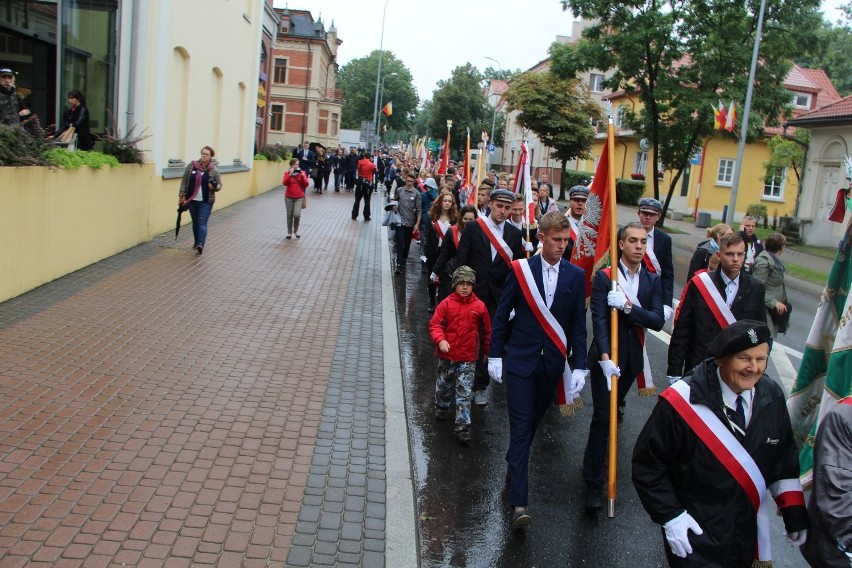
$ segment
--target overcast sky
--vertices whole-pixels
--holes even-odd
[[[393,53],[410,71],[421,100],[430,99],[438,81],[449,78],[453,68],[469,62],[481,71],[488,67],[526,70],[547,57],[547,50],[558,35],[570,36],[573,18],[570,12],[562,12],[560,0],[541,0],[509,1],[433,0],[416,4],[408,0],[387,0],[383,49]],[[282,8],[287,4],[294,9],[310,9],[315,19],[322,17],[327,29],[333,20],[342,43],[339,53],[339,64],[362,57],[379,48],[381,35],[384,0],[313,0],[309,2],[274,0],[275,7]],[[823,4],[833,22],[841,15],[836,8],[843,0],[827,0]],[[485,58],[491,57],[499,61],[499,65]]]

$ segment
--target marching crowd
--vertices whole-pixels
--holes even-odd
[[[586,510],[595,512],[604,506],[611,389],[617,384],[618,421],[622,421],[627,393],[635,381],[640,395],[657,394],[645,346],[647,330],[660,331],[668,319],[674,319],[667,363],[667,384],[633,448],[632,480],[647,512],[661,527],[667,557],[671,566],[749,566],[769,561],[768,506],[773,499],[783,519],[788,541],[806,551],[822,550],[823,556],[808,556],[813,565],[849,566],[841,545],[849,540],[848,530],[839,536],[808,528],[827,524],[809,520],[799,479],[799,463],[783,392],[765,373],[774,336],[783,331],[791,308],[784,290],[783,235],[757,238],[754,218],[744,217],[738,233],[723,223],[708,230],[708,239],[697,246],[679,303],[674,302],[674,274],[671,238],[656,226],[664,208],[655,198],[640,199],[636,219],[618,230],[619,266],[598,270],[590,283],[585,271],[571,262],[573,248],[583,236],[588,186],[570,187],[566,211],[559,207],[547,178],[534,183],[534,203],[525,204],[523,196],[512,191],[514,176],[491,171],[474,190],[465,188],[454,163],[444,173],[399,154],[358,155],[352,148],[340,167],[332,165],[337,192],[340,168],[345,190],[356,192],[352,218],[371,219],[370,196],[381,189],[386,196],[384,221],[394,250],[394,274],[401,275],[415,265],[422,273],[430,318],[428,329],[438,360],[434,396],[434,419],[453,422],[454,436],[463,447],[471,444],[471,405],[487,406],[492,381],[505,387],[510,427],[505,480],[512,528],[519,529],[532,522],[528,499],[529,455],[538,424],[555,399],[563,412],[570,413],[588,380],[594,408],[583,459]],[[610,342],[610,318],[618,318],[618,353]],[[809,543],[829,540],[842,548],[816,547]],[[412,245],[418,246],[419,262],[408,261]],[[322,176],[313,178],[316,193],[325,188]],[[587,339],[587,306],[591,316],[592,337]]]

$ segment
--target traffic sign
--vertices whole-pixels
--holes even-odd
[[[487,149],[488,154],[494,154],[495,150],[495,145],[493,144],[488,144]]]

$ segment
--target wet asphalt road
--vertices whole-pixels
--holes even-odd
[[[508,444],[508,418],[503,386],[493,384],[489,389],[490,403],[485,407],[473,407],[472,446],[462,448],[453,437],[452,422],[435,422],[433,408],[436,359],[428,333],[426,277],[420,272],[419,247],[413,243],[405,275],[394,277],[398,313],[399,339],[416,492],[421,566],[520,567],[653,567],[666,565],[660,530],[643,510],[630,481],[630,456],[634,441],[655,404],[657,397],[638,397],[635,387],[627,397],[627,416],[619,428],[618,489],[615,518],[609,519],[604,511],[589,516],[583,508],[584,485],[581,476],[582,457],[591,418],[591,392],[587,386],[582,394],[586,407],[570,418],[560,417],[555,404],[543,419],[533,443],[530,462],[530,512],[534,523],[522,532],[508,528],[509,508],[503,494],[506,465],[504,457]],[[776,519],[773,534],[773,550],[777,568],[806,566],[797,552],[791,549],[783,539],[781,522]],[[666,344],[653,337],[647,346],[658,388],[665,373]]]

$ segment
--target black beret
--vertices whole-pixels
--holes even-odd
[[[715,337],[708,350],[708,356],[716,358],[720,358],[749,349],[762,343],[768,343],[771,337],[769,328],[762,322],[755,320],[741,320],[732,324],[723,330]]]

